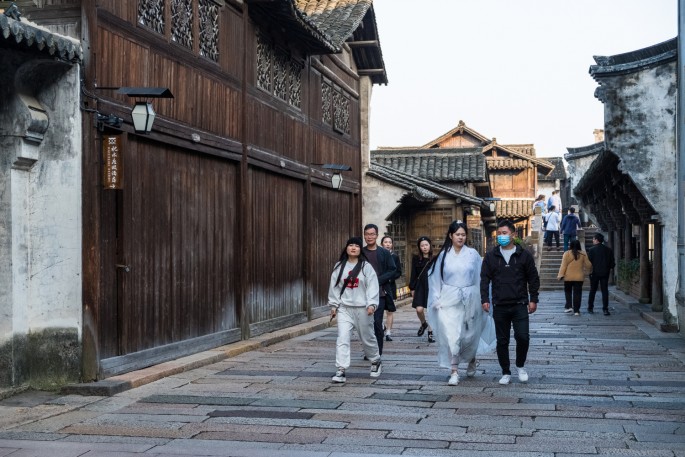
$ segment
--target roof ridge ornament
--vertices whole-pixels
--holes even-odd
[[[12,2],[9,8],[3,13],[4,15],[13,19],[17,21],[20,21],[21,13],[16,3]]]

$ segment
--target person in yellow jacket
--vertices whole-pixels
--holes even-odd
[[[581,297],[582,293],[582,287],[585,276],[592,273],[592,265],[586,253],[582,251],[580,241],[574,239],[570,244],[570,249],[564,253],[557,278],[559,280],[564,280],[564,287],[566,302],[564,313],[568,313],[573,312],[575,316],[580,316]],[[571,303],[573,307],[571,310]]]

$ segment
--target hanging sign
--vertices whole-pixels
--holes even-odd
[[[103,155],[103,187],[106,189],[123,189],[123,152],[121,146],[121,135],[103,135],[102,149]]]
[[[468,229],[480,229],[481,227],[481,218],[480,214],[476,215],[468,215],[466,219]]]

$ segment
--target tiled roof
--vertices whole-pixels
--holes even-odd
[[[549,174],[545,175],[541,173],[538,174],[538,181],[548,181],[563,180],[567,179],[567,176],[562,157],[552,157],[546,159],[554,165],[554,169]]]
[[[564,156],[567,161],[576,159],[591,155],[595,155],[601,153],[605,148],[604,142],[599,142],[591,145],[580,147],[573,148],[569,147],[567,149],[568,153]]]
[[[251,6],[251,10],[259,10],[272,17],[273,21],[284,26],[289,25],[299,38],[308,43],[316,51],[322,53],[336,53],[341,52],[343,43],[360,25],[367,11],[372,6],[372,0],[246,0]]]
[[[377,164],[389,167],[407,174],[438,182],[484,182],[488,180],[485,164],[485,158],[482,154],[480,148],[466,148],[462,149],[404,149],[394,150],[384,149],[371,152],[371,160]]]
[[[532,157],[536,157],[536,152],[535,148],[533,144],[511,144],[509,145],[502,145],[505,147],[525,154]]]
[[[486,162],[489,170],[514,169],[521,170],[519,169],[524,169],[534,166],[530,161],[523,159],[517,159],[494,157],[487,157]]]
[[[24,20],[16,20],[0,13],[0,47],[10,47],[18,49],[24,49],[31,52],[60,59],[61,60],[76,63],[80,62],[83,57],[83,53],[80,43],[70,38],[53,33],[37,25]]]
[[[515,199],[511,200],[500,200],[496,201],[496,216],[498,219],[507,218],[511,218],[511,219],[528,217],[533,215],[532,210],[533,199]]]
[[[458,198],[466,202],[483,206],[483,200],[474,196],[437,183],[430,180],[415,176],[396,169],[372,162],[366,175],[371,176],[399,187],[411,191],[417,200],[424,201],[435,201],[440,195],[454,198]]]
[[[677,60],[677,37],[664,42],[641,49],[621,54],[610,56],[594,56],[594,60],[598,64],[590,66],[589,73],[596,79],[603,76],[608,76],[629,73],[637,70],[651,67],[673,61]]]

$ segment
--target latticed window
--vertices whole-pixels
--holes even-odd
[[[341,91],[343,90],[328,81],[322,80],[322,119],[324,123],[330,125],[336,131],[341,133],[350,134],[350,99]]]
[[[263,33],[257,33],[257,86],[296,108],[301,109],[301,76],[303,65],[294,59],[285,51],[281,49],[277,49]]]
[[[138,0],[138,23],[157,33],[167,36],[169,40],[215,62],[219,61],[219,9],[223,4],[223,0]],[[170,19],[168,28],[165,20],[167,8]]]

